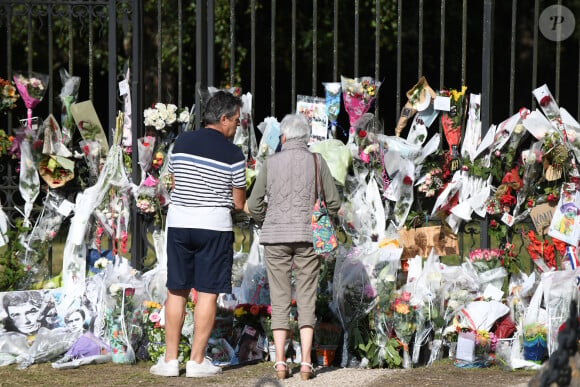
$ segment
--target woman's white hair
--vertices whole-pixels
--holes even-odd
[[[294,139],[299,140],[303,140],[306,144],[310,137],[310,126],[307,119],[304,115],[300,114],[287,114],[283,119],[280,124],[280,129],[281,135],[285,135],[287,141]]]

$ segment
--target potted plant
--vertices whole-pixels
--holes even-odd
[[[331,322],[321,322],[316,325],[315,330],[316,351],[319,365],[327,366],[332,364],[336,350],[338,346],[342,331],[340,326]]]

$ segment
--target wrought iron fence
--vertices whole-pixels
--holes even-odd
[[[470,91],[481,94],[481,119],[483,129],[502,120],[522,106],[536,107],[530,90],[546,82],[553,91],[556,99],[577,117],[580,113],[580,69],[578,32],[564,40],[551,41],[541,34],[540,16],[552,2],[540,0],[529,2],[483,0],[479,1],[455,0],[424,1],[382,0],[312,0],[307,2],[266,0],[198,0],[194,2],[151,0],[104,0],[28,1],[0,0],[0,76],[11,78],[14,70],[47,72],[52,78],[45,100],[35,111],[40,117],[58,111],[56,73],[61,66],[82,79],[80,100],[91,99],[107,129],[114,127],[116,113],[121,107],[116,85],[130,67],[134,142],[142,133],[142,109],[155,101],[173,102],[180,106],[196,106],[196,120],[200,117],[200,90],[210,86],[239,86],[253,95],[254,122],[260,122],[267,116],[280,117],[295,110],[297,94],[323,95],[322,82],[338,81],[341,75],[356,77],[367,75],[383,81],[375,106],[375,113],[381,119],[386,134],[392,134],[404,102],[405,92],[422,75],[439,88],[467,85]],[[2,163],[1,201],[8,211],[19,206],[18,181],[14,168]],[[18,110],[0,119],[0,126],[12,132],[23,112]],[[145,252],[145,241],[132,244],[132,261],[139,267]],[[142,235],[146,231],[133,210],[132,235]],[[559,1],[558,5],[577,11],[578,1]],[[487,244],[486,223],[481,222],[480,244]],[[139,180],[137,161],[133,159],[134,180]]]

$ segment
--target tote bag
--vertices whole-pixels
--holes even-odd
[[[319,254],[328,253],[337,248],[338,242],[334,228],[326,207],[323,188],[316,154],[313,154],[315,165],[315,193],[316,197],[314,207],[313,209],[312,222],[313,246],[316,253]]]

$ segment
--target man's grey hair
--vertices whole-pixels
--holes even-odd
[[[310,137],[310,126],[307,119],[304,115],[300,114],[287,114],[283,119],[280,124],[280,131],[282,135],[285,135],[287,141],[292,139],[301,140],[307,143]]]
[[[205,125],[219,123],[222,116],[224,115],[228,118],[230,118],[236,114],[238,108],[242,108],[242,102],[240,98],[235,96],[228,92],[222,91],[218,91],[208,100],[203,115],[203,121]]]

